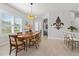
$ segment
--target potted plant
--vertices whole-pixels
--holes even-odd
[[[76,31],[77,31],[77,28],[73,26],[71,26],[66,29],[69,29],[71,32]]]

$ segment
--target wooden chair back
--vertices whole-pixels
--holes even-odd
[[[17,44],[17,35],[9,35],[9,40],[11,45],[15,44],[16,46]]]
[[[22,33],[23,32],[18,32],[17,35],[21,35]]]

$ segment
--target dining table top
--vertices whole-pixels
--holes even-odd
[[[19,35],[16,36],[19,38],[24,38],[34,36],[40,32],[32,32],[30,33],[23,33]]]

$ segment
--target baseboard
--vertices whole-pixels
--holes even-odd
[[[53,39],[64,40],[64,38],[56,37],[48,37],[48,39]]]

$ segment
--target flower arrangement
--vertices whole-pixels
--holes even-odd
[[[25,29],[29,31],[30,32],[32,32],[32,25],[30,24],[26,24],[25,27]]]
[[[77,28],[73,26],[71,26],[66,29],[70,29],[71,32],[76,31],[77,31]]]

